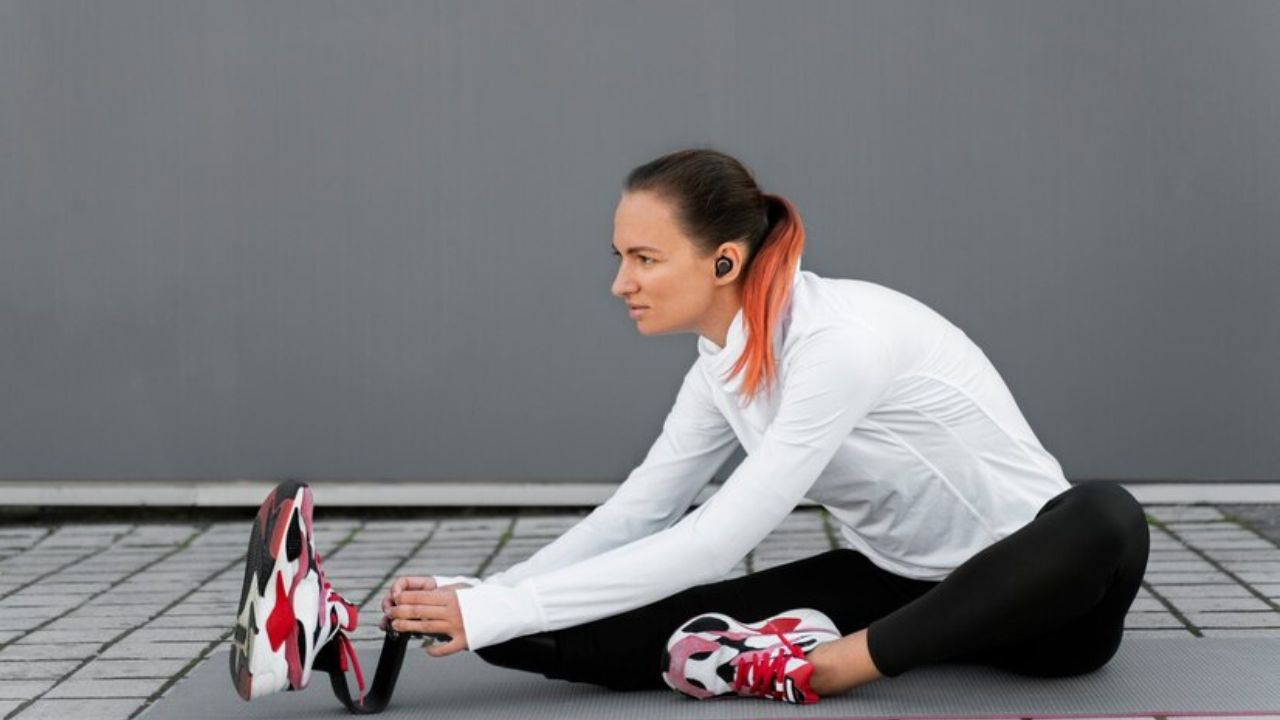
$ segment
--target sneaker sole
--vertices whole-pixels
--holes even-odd
[[[304,483],[287,479],[272,490],[260,507],[252,528],[246,556],[245,572],[232,640],[229,662],[230,673],[238,694],[245,700],[283,690],[294,689],[290,680],[290,668],[283,646],[273,651],[264,628],[274,607],[275,585],[280,582],[281,571],[310,549],[310,528],[306,526],[312,505],[310,488]]]
[[[691,622],[680,628],[679,633],[688,634],[702,632],[723,632],[757,634],[765,632],[765,626],[778,618],[793,618],[798,622],[792,627],[782,629],[788,633],[814,632],[833,633],[840,638],[840,633],[834,622],[823,613],[815,609],[801,609],[796,611],[781,613],[756,623],[744,623],[722,613],[706,613],[699,616]]]

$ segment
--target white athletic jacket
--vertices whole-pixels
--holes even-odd
[[[869,281],[825,278],[797,267],[791,300],[782,313],[775,339],[778,387],[740,408],[741,373],[730,382],[723,380],[745,344],[742,311],[733,319],[723,348],[699,335],[698,358],[685,376],[661,432],[644,459],[605,503],[526,561],[483,579],[438,577],[441,584],[460,580],[477,584],[457,592],[469,647],[474,650],[527,634],[573,626],[643,606],[687,588],[722,578],[806,497],[824,506],[838,524],[844,541],[886,571],[917,579],[940,581],[971,556],[1028,523],[1049,499],[1070,487],[1057,460],[1042,447],[989,358],[962,331],[926,305],[902,293]],[[691,502],[739,443],[748,455],[706,502],[685,516]]]

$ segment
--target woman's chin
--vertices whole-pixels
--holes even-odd
[[[635,325],[637,330],[640,334],[648,336],[660,334],[662,333],[662,329],[656,325],[644,318],[641,318],[636,321]]]

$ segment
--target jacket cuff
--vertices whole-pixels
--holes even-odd
[[[481,582],[479,578],[460,575],[456,576],[446,575],[434,575],[431,577],[436,581],[437,587],[442,587],[446,585],[458,583],[464,583],[472,585],[479,585]]]
[[[544,627],[542,613],[531,585],[527,584],[511,587],[487,583],[482,583],[473,587],[459,588],[456,593],[468,647],[472,651],[500,643],[513,638],[542,631]]]

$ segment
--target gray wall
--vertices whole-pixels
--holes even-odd
[[[809,229],[804,267],[825,276],[870,279],[914,295],[962,326],[994,360],[1039,436],[1072,478],[1280,479],[1280,2],[476,2],[233,2],[0,0],[0,479],[193,479],[237,478],[619,480],[644,456],[695,353],[693,334],[641,337],[610,292],[612,215],[626,170],[672,149],[706,144],[739,156],[767,189],[793,199]]]

